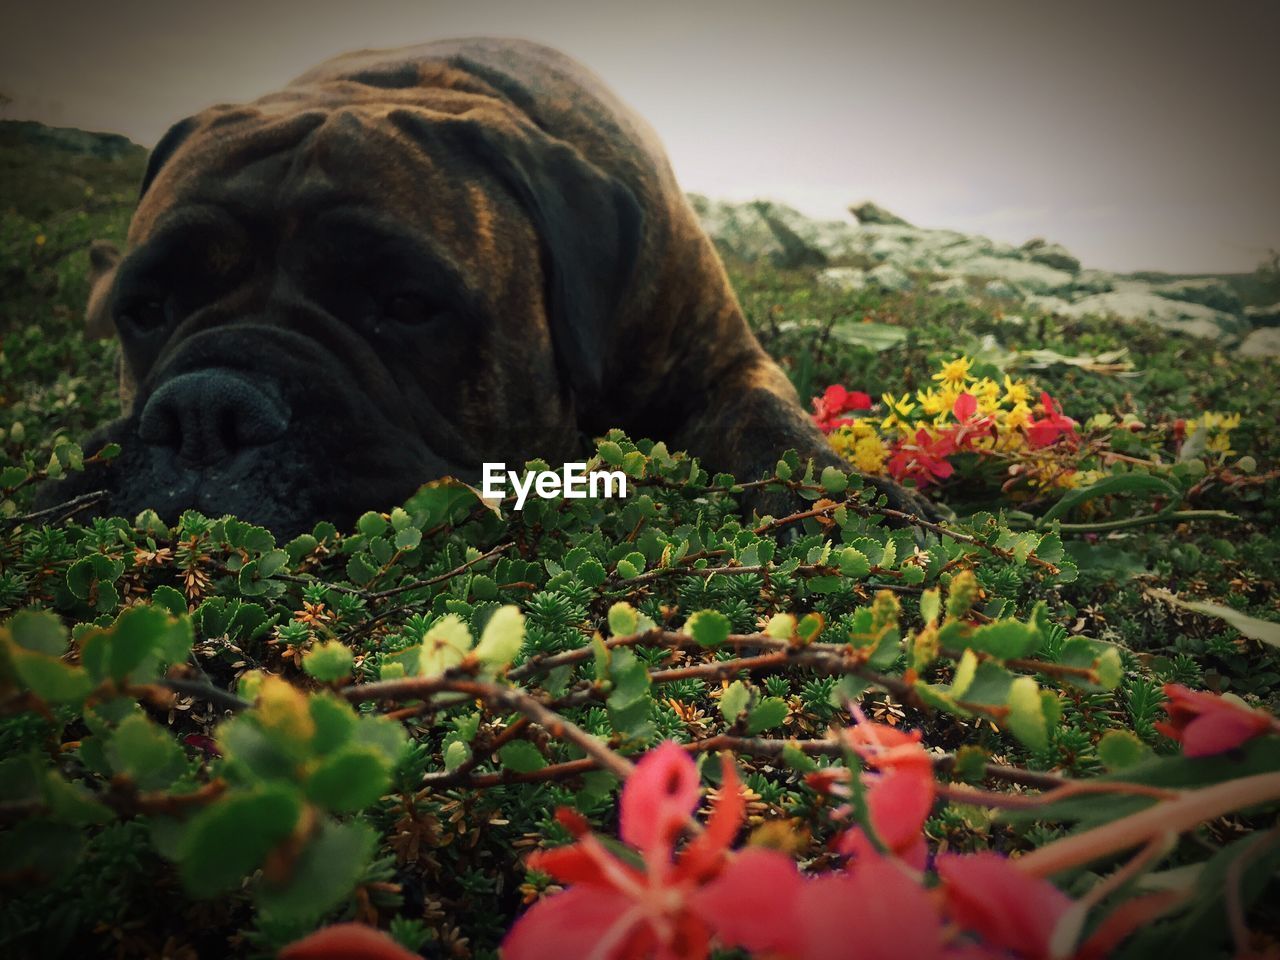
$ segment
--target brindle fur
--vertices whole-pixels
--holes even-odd
[[[347,522],[366,508],[387,508],[427,479],[446,473],[475,478],[483,461],[564,460],[580,455],[582,438],[615,426],[692,451],[711,469],[755,479],[788,447],[823,464],[838,462],[803,410],[789,381],[751,333],[714,247],[678,185],[656,134],[585,68],[551,49],[521,40],[470,39],[339,56],[251,105],[214,106],[174,126],[153,152],[121,264],[97,252],[89,325],[101,333],[106,315],[117,319],[123,344],[121,387],[128,413],[92,440],[121,440],[126,452],[112,469],[61,487],[59,495],[108,483],[117,513],[154,504],[170,515],[189,505],[211,513],[232,512],[286,531],[302,529],[320,517]],[[341,266],[308,267],[310,253],[342,242],[317,233],[317,217],[336,207],[372,211],[422,241],[470,308],[468,319],[430,335],[367,329],[335,315],[316,292]],[[138,422],[155,392],[175,376],[206,369],[229,370],[266,387],[290,417],[288,434],[213,463],[193,464],[139,441]],[[199,280],[213,292],[159,335],[140,336],[121,315],[148,257],[170,264],[176,244],[199,259]],[[203,216],[216,223],[193,240],[188,229]],[[164,268],[177,286],[188,274]],[[901,504],[911,503],[908,493],[890,488]]]

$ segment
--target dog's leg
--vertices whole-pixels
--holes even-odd
[[[752,481],[773,473],[779,455],[787,449],[795,449],[802,459],[813,458],[817,472],[829,465],[847,471],[851,467],[836,454],[802,408],[792,384],[778,366],[761,351],[753,360],[736,366],[708,391],[706,408],[692,415],[675,439],[677,447],[696,453],[710,471],[731,473],[740,480]],[[889,508],[929,519],[939,518],[939,511],[919,493],[886,479],[867,478],[870,485],[887,496]],[[780,515],[795,509],[794,496],[773,494],[749,497],[745,505],[761,513]]]

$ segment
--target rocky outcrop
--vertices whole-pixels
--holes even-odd
[[[23,143],[52,148],[63,151],[88,155],[108,160],[114,160],[134,154],[145,153],[144,149],[124,136],[118,134],[91,132],[75,128],[51,127],[38,122],[5,120],[0,122],[0,143],[10,144]]]
[[[1175,334],[1232,345],[1249,336],[1250,350],[1263,351],[1272,340],[1250,335],[1255,327],[1280,326],[1280,305],[1245,308],[1231,283],[1217,278],[1174,278],[1159,274],[1116,274],[1083,267],[1062,245],[1038,238],[1018,246],[956,231],[917,227],[870,201],[849,208],[857,222],[812,220],[786,205],[765,201],[730,203],[694,196],[690,197],[706,229],[726,256],[748,261],[767,260],[779,266],[815,266],[820,284],[849,293],[871,287],[888,293],[918,287],[936,296],[1004,301],[1016,309],[1073,318],[1097,315],[1152,322]]]

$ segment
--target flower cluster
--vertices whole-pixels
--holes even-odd
[[[840,732],[845,747],[860,760],[863,770],[833,767],[807,775],[808,785],[843,802],[832,815],[855,821],[833,844],[845,860],[842,868],[806,877],[784,853],[760,846],[732,847],[745,815],[740,783],[729,756],[722,761],[723,778],[714,810],[704,825],[692,818],[700,795],[698,768],[689,753],[668,741],[641,758],[620,796],[620,832],[626,848],[599,838],[576,812],[562,809],[558,816],[576,840],[570,845],[531,854],[526,865],[569,887],[543,896],[515,925],[503,943],[503,956],[513,960],[660,958],[700,960],[718,946],[783,960],[824,960],[848,955],[849,944],[856,943],[858,958],[933,958],[957,960],[1105,957],[1130,934],[1174,905],[1171,897],[1138,897],[1120,904],[1097,926],[1084,923],[1093,901],[1077,901],[1019,861],[991,852],[929,855],[923,828],[939,794],[932,762],[917,733],[869,721],[854,708],[858,723]],[[1280,732],[1274,717],[1225,697],[1166,686],[1168,722],[1158,726],[1192,758],[1224,753],[1259,735]]]
[[[1086,479],[1069,456],[1064,460],[1060,453],[1074,451],[1079,445],[1079,426],[1046,391],[1033,398],[1031,385],[1006,375],[1001,383],[989,377],[976,377],[967,356],[945,362],[933,378],[935,385],[897,398],[887,393],[882,396],[883,419],[841,417],[844,413],[868,411],[873,407],[869,395],[834,384],[813,401],[815,423],[829,436],[832,447],[863,474],[888,475],[899,481],[911,480],[920,488],[945,480],[956,470],[952,458],[961,453],[1003,457],[1014,462],[1010,470],[1036,488],[1072,487]]]

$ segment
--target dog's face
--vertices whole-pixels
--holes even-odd
[[[150,506],[171,522],[186,507],[216,516],[228,512],[288,535],[324,519],[348,524],[363,511],[396,505],[423,482],[444,475],[475,477],[483,461],[569,454],[580,440],[578,412],[600,395],[604,342],[639,241],[640,217],[632,195],[570,148],[499,112],[448,113],[375,101],[309,104],[282,94],[247,108],[215,108],[175,127],[153,153],[124,259],[103,269],[93,304],[108,317],[122,343],[124,393],[132,396],[130,412],[85,443],[119,442],[123,451],[108,469],[77,481],[85,490],[106,484],[113,496],[103,511],[129,516]]]

